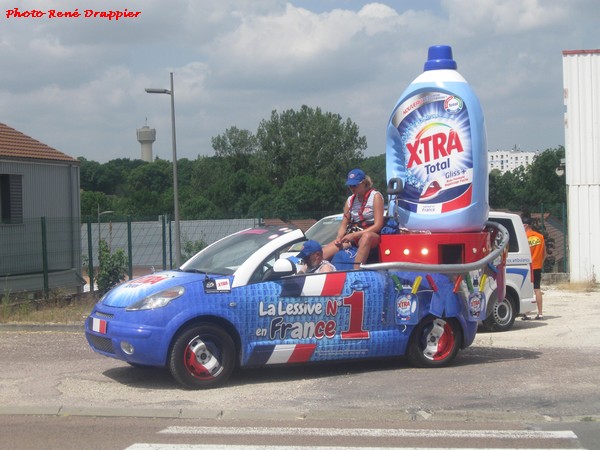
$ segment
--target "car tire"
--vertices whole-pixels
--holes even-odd
[[[415,367],[439,367],[449,364],[456,356],[461,346],[462,340],[462,329],[456,320],[451,318],[440,318],[430,315],[422,320],[413,331],[408,345],[407,354],[409,360]]]
[[[174,379],[188,389],[204,389],[217,387],[227,381],[234,369],[236,352],[234,343],[230,335],[221,328],[213,324],[201,323],[188,328],[178,335],[172,347],[169,357],[169,368]]]
[[[492,309],[490,314],[482,323],[484,329],[488,331],[501,332],[510,330],[512,328],[515,321],[517,311],[516,306],[517,302],[513,294],[507,291],[507,294],[503,302],[498,302],[496,298],[491,306]]]

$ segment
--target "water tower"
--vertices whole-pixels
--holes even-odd
[[[141,128],[137,129],[137,139],[141,145],[141,160],[148,162],[152,162],[152,145],[156,138],[156,130],[153,128],[149,128],[146,124]]]

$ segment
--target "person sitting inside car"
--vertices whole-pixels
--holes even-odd
[[[305,242],[301,252],[296,256],[305,262],[305,266],[297,272],[300,273],[322,273],[334,271],[335,267],[328,261],[323,258],[323,250],[321,245],[317,241],[309,240]]]
[[[380,233],[384,223],[384,200],[382,194],[373,188],[373,181],[360,169],[353,169],[348,174],[346,184],[350,189],[352,193],[344,204],[344,214],[335,240],[325,246],[323,250],[325,259],[331,260],[338,251],[352,246],[357,249],[354,261],[354,269],[360,268],[360,264],[365,263],[372,249],[376,248],[380,242]]]

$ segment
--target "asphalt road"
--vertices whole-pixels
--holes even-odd
[[[91,352],[80,327],[28,327],[0,326],[0,414],[58,414],[68,415],[217,418],[243,416],[250,417],[315,417],[332,412],[338,415],[382,414],[408,420],[504,420],[561,421],[600,420],[600,326],[600,293],[569,292],[545,288],[545,321],[517,321],[513,330],[503,333],[480,333],[474,345],[460,353],[452,367],[437,369],[415,369],[403,359],[383,360],[246,370],[236,372],[226,387],[205,391],[183,391],[164,369],[136,368]]]

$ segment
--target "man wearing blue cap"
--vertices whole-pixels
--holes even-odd
[[[299,270],[299,273],[322,273],[334,271],[335,267],[328,261],[323,258],[323,253],[321,245],[317,241],[309,240],[305,242],[301,251],[297,256],[305,262],[307,268]]]
[[[360,264],[365,263],[371,250],[377,248],[380,242],[380,232],[384,224],[384,200],[382,194],[374,189],[371,178],[358,168],[351,170],[348,174],[346,184],[352,192],[344,205],[344,214],[335,240],[325,246],[323,250],[325,259],[330,259],[340,250],[353,246],[357,249],[354,261],[354,268],[360,268]]]

